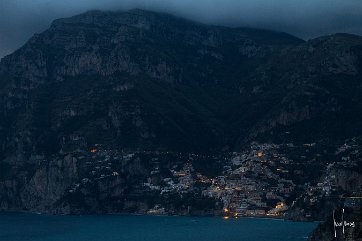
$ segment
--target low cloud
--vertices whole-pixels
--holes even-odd
[[[166,12],[205,23],[230,26],[244,26],[269,29],[287,32],[305,39],[338,32],[347,32],[362,35],[362,0],[222,0],[105,0],[101,1],[95,0],[0,0],[0,58],[18,48],[35,33],[45,30],[55,18],[67,17],[93,9],[110,10],[124,10],[136,8]]]

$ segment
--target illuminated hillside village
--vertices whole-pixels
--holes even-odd
[[[245,216],[276,217],[284,217],[292,210],[298,209],[303,218],[311,218],[322,201],[336,196],[351,195],[360,196],[360,193],[349,193],[340,189],[338,185],[337,177],[333,174],[333,170],[344,168],[353,168],[358,165],[354,158],[360,154],[360,147],[353,139],[337,148],[333,148],[317,143],[310,143],[297,146],[290,143],[281,145],[252,143],[249,148],[243,152],[226,153],[222,155],[206,156],[195,154],[189,154],[165,152],[155,152],[137,151],[139,152],[105,150],[99,144],[87,152],[80,152],[72,154],[85,165],[87,172],[79,183],[74,183],[68,190],[69,195],[84,191],[89,186],[109,180],[114,180],[126,175],[131,170],[129,165],[144,173],[134,181],[132,189],[142,196],[158,196],[159,203],[155,201],[134,211],[140,213],[163,215],[180,214],[178,210],[169,207],[167,200],[175,197],[181,199],[186,196],[191,196],[196,200],[214,200],[215,204],[213,215],[221,215],[225,218]],[[188,201],[187,207],[181,206],[189,211],[180,212],[187,215],[194,203]],[[209,168],[210,163],[215,163],[215,167]],[[348,199],[348,202],[353,204],[354,200]],[[221,166],[219,173],[217,165]],[[322,169],[325,165],[328,169]]]

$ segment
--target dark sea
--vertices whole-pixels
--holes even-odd
[[[292,222],[280,220],[249,218],[230,219],[226,220],[219,217],[191,217],[147,216],[106,215],[98,216],[58,216],[15,213],[0,213],[0,241],[291,241],[306,240],[310,232],[316,227],[317,223]]]

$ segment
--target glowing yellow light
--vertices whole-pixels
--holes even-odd
[[[230,218],[228,216],[224,216],[224,217],[222,218],[226,220]]]
[[[263,155],[262,151],[261,153],[260,151],[257,155],[258,157],[262,157]]]
[[[282,206],[283,208],[285,204],[282,202],[280,203],[278,203],[275,208],[278,209],[282,208]]]
[[[225,213],[229,212],[229,211],[226,207],[224,210]]]

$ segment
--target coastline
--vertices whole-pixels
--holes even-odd
[[[73,216],[77,217],[86,216],[139,216],[162,217],[183,217],[196,218],[213,217],[222,219],[227,220],[250,219],[277,220],[279,221],[294,222],[322,223],[324,221],[316,220],[300,220],[290,219],[283,217],[279,217],[257,216],[236,216],[216,215],[218,214],[212,215],[213,214],[207,215],[193,215],[171,214],[158,214],[136,213],[123,212],[117,213],[97,213],[75,214],[45,212],[17,210],[11,210],[7,211],[1,210],[0,214],[30,214],[34,215],[57,216]]]

